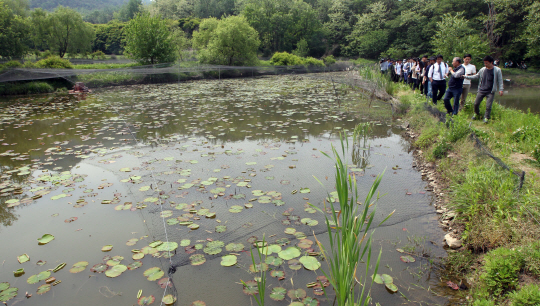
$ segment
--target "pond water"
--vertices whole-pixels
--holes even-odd
[[[530,109],[532,113],[540,114],[540,100],[538,96],[539,88],[535,87],[526,87],[512,86],[505,83],[505,91],[503,96],[496,95],[495,102],[500,104],[504,106],[514,108],[526,112]],[[474,88],[473,92],[476,93],[477,88]]]
[[[357,124],[370,121],[373,130],[359,145],[350,144],[345,155],[358,182],[358,189],[362,199],[379,173],[384,173],[375,214],[374,257],[382,250],[379,273],[391,275],[400,293],[391,294],[383,285],[373,284],[372,298],[381,305],[412,304],[448,304],[451,296],[436,262],[446,254],[442,246],[444,233],[438,226],[432,195],[420,173],[414,169],[410,144],[400,136],[399,121],[372,121],[366,113],[342,111],[337,107],[332,83],[307,76],[277,76],[242,80],[202,81],[174,84],[144,85],[106,89],[83,98],[68,97],[22,98],[5,101],[0,110],[1,180],[0,189],[0,281],[18,289],[18,295],[7,305],[135,305],[140,289],[143,297],[153,296],[157,306],[165,294],[176,294],[178,305],[234,305],[251,305],[250,296],[244,294],[241,281],[251,281],[249,245],[264,237],[272,247],[267,284],[266,305],[288,305],[300,299],[306,305],[331,305],[334,297],[330,289],[326,298],[317,288],[308,288],[328,267],[321,256],[315,256],[315,267],[322,262],[320,269],[308,270],[298,260],[302,256],[319,252],[315,238],[325,245],[328,241],[323,214],[313,209],[309,203],[323,209],[334,191],[334,162],[322,153],[332,155],[332,146],[341,148],[339,132],[351,134]],[[299,299],[283,294],[269,296],[274,287],[294,290]],[[353,105],[360,96],[351,92],[340,98]],[[404,263],[397,248],[416,258],[414,262]],[[45,285],[48,273],[62,282],[54,286]],[[172,286],[166,289],[166,275],[173,265]],[[53,235],[55,239],[45,244],[37,244],[44,234]],[[17,257],[27,253],[29,261],[20,264]],[[17,278],[12,273],[22,267],[25,273]],[[67,265],[57,272],[48,271],[62,263]],[[393,211],[391,218],[382,225],[377,225]],[[365,269],[362,265],[358,275],[363,277]],[[33,296],[25,299],[25,291]]]

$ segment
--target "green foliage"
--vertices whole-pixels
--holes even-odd
[[[11,58],[20,58],[24,56],[27,50],[26,40],[29,38],[30,30],[27,21],[23,17],[16,15],[10,7],[1,0],[0,1],[0,57]]]
[[[540,2],[534,2],[528,9],[528,14],[526,18],[527,26],[523,34],[521,39],[527,44],[528,50],[525,56],[529,59],[533,60],[537,63],[540,63],[540,35],[537,34],[540,33]]]
[[[65,69],[71,69],[74,67],[73,66],[69,60],[63,59],[57,56],[50,56],[50,57],[40,60],[33,65],[37,68],[46,68]]]
[[[16,60],[12,60],[8,62],[3,65],[7,68],[19,68],[23,65],[18,61]]]
[[[530,284],[520,288],[518,291],[513,292],[509,294],[509,298],[512,306],[533,306],[540,305],[540,287],[535,284]]]
[[[107,54],[122,54],[124,51],[124,41],[125,37],[124,28],[126,25],[126,23],[116,22],[118,21],[113,21],[106,24],[94,25],[96,34],[95,38],[92,43],[92,51],[101,51]]]
[[[55,91],[54,87],[49,84],[45,82],[16,83],[10,83],[4,82],[6,83],[0,83],[0,96],[7,95],[23,95],[45,93],[50,93]]]
[[[439,135],[439,133],[440,127],[435,126],[424,129],[421,134],[416,141],[414,144],[420,148],[425,149],[432,145],[437,139]]]
[[[166,20],[164,20],[159,16],[153,17],[148,14],[140,14],[130,21],[124,29],[126,37],[125,54],[129,57],[136,60],[142,64],[150,64],[174,62],[176,58],[175,48],[172,34],[169,28]]]
[[[42,8],[46,10],[51,11],[55,9],[59,6],[66,6],[71,7],[75,9],[80,9],[89,10],[100,9],[109,6],[118,6],[123,4],[125,0],[80,0],[76,1],[66,0],[30,0],[30,8]]]
[[[523,248],[522,252],[525,263],[525,271],[537,277],[540,277],[540,242],[535,242]]]
[[[446,157],[448,150],[449,152],[452,148],[452,146],[449,142],[443,141],[439,141],[435,146],[432,153],[433,157],[439,159]]]
[[[46,46],[62,58],[68,53],[73,54],[88,53],[91,49],[91,45],[95,34],[92,25],[84,22],[81,15],[77,12],[69,8],[59,6],[54,12],[50,13],[41,10],[37,10],[32,13],[32,24],[34,32],[33,40],[36,47],[43,48]]]
[[[336,60],[334,56],[333,55],[329,55],[325,57],[324,56],[323,60],[326,65],[331,65],[336,63]]]
[[[299,57],[306,57],[309,53],[309,48],[308,43],[303,37],[297,44],[297,46],[295,50],[293,50],[293,54]]]
[[[137,14],[141,12],[142,4],[142,0],[130,0],[122,6],[118,12],[114,13],[114,18],[122,22],[126,22],[129,21],[134,18]]]
[[[466,53],[472,54],[474,59],[481,61],[484,56],[489,53],[489,45],[486,38],[474,33],[474,30],[471,26],[470,22],[466,20],[462,13],[458,13],[454,15],[448,13],[443,16],[441,21],[436,24],[438,29],[433,42],[435,53],[444,55],[445,60],[450,60],[456,56],[462,57]]]
[[[491,299],[477,299],[471,304],[474,306],[496,306],[494,301]]]
[[[105,53],[100,50],[94,52],[89,56],[93,59],[106,59],[106,57]]]
[[[271,52],[284,51],[292,52],[294,46],[304,38],[307,42],[310,50],[318,49],[322,43],[320,34],[322,30],[322,26],[316,12],[311,5],[301,0],[244,0],[240,10],[249,23],[260,35],[261,47]]]
[[[199,54],[199,58],[202,63],[218,64],[225,65],[235,65],[237,66],[255,64],[258,62],[257,55],[257,50],[260,43],[256,30],[252,28],[244,17],[238,16],[231,16],[219,21],[215,19],[210,19],[206,20],[201,24],[198,32],[194,33],[193,43]]]
[[[383,2],[376,2],[369,5],[367,9],[368,12],[362,14],[357,17],[358,21],[354,26],[352,32],[347,38],[349,45],[345,48],[346,53],[352,56],[357,55],[362,57],[375,58],[380,54],[387,49],[390,36],[389,30],[384,29],[385,23],[389,15],[387,7]]]
[[[276,52],[270,60],[271,65],[280,66],[316,66],[321,67],[325,66],[324,61],[316,59],[311,57],[305,58],[300,57],[296,55],[285,52]]]
[[[540,144],[539,144],[537,145],[536,145],[535,149],[534,149],[532,154],[535,159],[539,162],[540,162]]]
[[[484,272],[481,274],[480,278],[491,293],[498,296],[505,292],[506,290],[513,289],[518,285],[518,275],[524,264],[523,260],[515,250],[506,249],[502,247],[489,252],[485,256]]]

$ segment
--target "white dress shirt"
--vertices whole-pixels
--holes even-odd
[[[446,64],[442,62],[441,63],[441,64],[436,63],[432,65],[428,73],[428,77],[433,79],[435,81],[440,81],[445,79],[445,75],[448,74],[448,68]],[[442,71],[442,76],[441,74]]]

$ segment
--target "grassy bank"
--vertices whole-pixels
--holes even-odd
[[[399,100],[412,105],[406,117],[415,132],[419,134],[414,144],[423,152],[422,157],[426,163],[433,163],[444,195],[441,202],[447,211],[442,218],[452,220],[443,227],[462,239],[463,247],[457,250],[450,250],[445,263],[450,277],[465,280],[470,284],[470,290],[461,292],[469,305],[540,305],[540,246],[538,242],[540,235],[540,207],[539,201],[540,187],[540,116],[494,105],[492,119],[488,125],[477,121],[471,121],[473,96],[469,95],[468,104],[464,111],[447,123],[440,123],[425,107],[426,99],[409,91],[398,92]],[[526,171],[526,178],[522,189],[518,190],[519,178],[510,171],[506,170],[475,146],[470,136],[471,132],[475,133],[493,154],[513,169]],[[444,218],[452,212],[456,213],[454,218]],[[439,109],[445,112],[444,107],[439,105]]]
[[[534,70],[528,69],[530,70],[512,69],[507,69],[503,68],[503,75],[505,79],[510,79],[513,85],[524,86],[540,86],[540,73],[538,70]]]

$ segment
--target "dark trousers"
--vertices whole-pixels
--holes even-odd
[[[462,94],[463,88],[448,88],[444,97],[444,105],[447,110],[448,114],[452,114],[457,115],[459,110],[460,100]],[[450,101],[453,97],[454,99],[454,104],[453,109]]]
[[[427,98],[428,94],[429,87],[428,84],[429,80],[430,79],[426,80],[424,86],[423,84],[424,94]]]
[[[432,85],[432,90],[433,96],[432,98],[433,104],[437,104],[437,101],[442,99],[446,89],[446,80],[442,80],[438,81],[437,80],[433,80]]]
[[[492,107],[495,95],[495,94],[491,92],[489,93],[484,93],[478,92],[477,95],[474,105],[474,112],[479,116],[480,109],[480,105],[485,96],[486,100],[486,111],[484,117],[485,118],[490,120]]]

